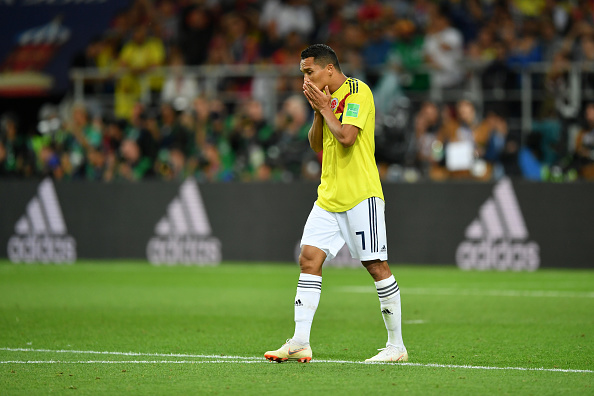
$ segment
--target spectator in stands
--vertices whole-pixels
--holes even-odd
[[[158,137],[158,146],[160,152],[164,150],[166,151],[174,148],[183,150],[184,155],[189,155],[191,151],[191,132],[184,127],[180,122],[176,112],[172,105],[168,103],[163,103],[160,108],[160,116],[161,122],[158,128],[160,134]]]
[[[436,103],[428,101],[422,104],[414,119],[415,139],[414,143],[415,147],[415,165],[421,171],[424,176],[434,180],[442,180],[446,178],[447,174],[442,164],[443,156],[443,144],[438,139],[438,134],[441,128],[440,110]]]
[[[193,156],[196,162],[196,168],[193,174],[200,180],[216,181],[219,180],[229,180],[225,177],[231,173],[225,175],[225,168],[219,150],[230,157],[230,148],[226,141],[224,134],[217,135],[214,130],[214,123],[211,117],[211,105],[207,99],[200,97],[194,100],[192,113],[194,117],[194,126],[192,129],[194,132],[194,149]]]
[[[451,8],[450,13],[452,24],[458,28],[463,36],[465,43],[469,43],[477,39],[477,37],[482,26],[484,26],[485,22],[488,19],[487,14],[491,6],[484,4],[480,4],[478,0],[468,0],[463,2],[449,2]]]
[[[457,102],[456,107],[457,124],[456,127],[443,131],[448,134],[446,140],[450,142],[462,141],[475,142],[474,130],[479,126],[480,122],[477,116],[475,105],[469,100],[464,99]]]
[[[129,120],[128,119],[120,118],[126,120],[125,138],[131,138],[135,140],[140,136],[140,132],[144,127],[146,116],[146,106],[141,102],[136,102],[133,107],[131,116]]]
[[[575,145],[574,163],[581,177],[588,180],[594,180],[594,102],[590,102],[585,106],[584,115],[584,124],[576,138]]]
[[[541,15],[545,9],[546,5],[546,0],[513,0],[508,3],[509,11],[513,14],[515,18],[519,19],[532,18]]]
[[[0,177],[18,177],[24,175],[25,164],[28,154],[27,143],[23,134],[19,133],[16,115],[9,113],[4,113],[0,119]]]
[[[373,70],[383,66],[388,58],[388,54],[392,46],[392,42],[390,38],[387,26],[382,23],[376,22],[378,23],[370,23],[366,25],[366,41],[362,48],[362,54],[366,67]]]
[[[139,134],[135,138],[135,140],[140,149],[141,156],[149,159],[153,163],[157,160],[159,153],[160,155],[162,134],[161,126],[158,121],[161,117],[156,109],[151,108],[142,113],[140,117],[141,121],[140,126],[141,126]]]
[[[65,175],[61,164],[60,157],[55,148],[53,144],[49,144],[41,147],[37,161],[37,174],[43,177],[51,177],[57,180],[63,179]]]
[[[233,63],[232,55],[228,47],[226,42],[225,35],[221,33],[216,33],[211,40],[209,45],[207,54],[207,58],[205,62],[208,65],[229,65]]]
[[[526,143],[520,149],[518,153],[518,162],[523,178],[527,180],[538,181],[542,180],[543,165],[541,161],[542,157],[541,145],[542,134],[531,132],[526,138]]]
[[[507,49],[502,41],[495,41],[493,47],[495,57],[492,61],[488,63],[481,76],[481,85],[485,96],[491,97],[490,103],[491,107],[497,108],[500,113],[510,115],[514,115],[518,112],[519,106],[514,106],[514,102],[512,102],[513,94],[513,90],[517,88],[517,77],[514,72],[507,64]]]
[[[270,177],[270,173],[268,169],[262,169],[269,167],[266,153],[268,149],[275,140],[274,131],[264,118],[263,109],[261,103],[255,100],[246,100],[242,104],[233,121],[233,127],[230,139],[230,143],[235,155],[235,171],[241,180],[251,180]]]
[[[276,51],[271,55],[271,60],[273,64],[280,65],[291,65],[295,63],[296,59],[295,52],[299,52],[298,50],[304,46],[304,42],[301,36],[295,32],[289,32],[285,38],[283,46]]]
[[[213,18],[209,14],[208,10],[201,6],[194,5],[182,11],[181,15],[183,22],[181,25],[179,41],[179,45],[186,61],[188,65],[201,65],[205,63],[207,59],[212,37],[214,29],[213,24]]]
[[[543,48],[538,38],[539,36],[538,31],[539,27],[537,21],[533,19],[528,19],[523,22],[520,35],[512,34],[508,54],[507,63],[512,67],[524,67],[539,62],[543,61]],[[515,25],[511,25],[508,29],[515,29]]]
[[[480,173],[474,176],[483,179],[500,179],[504,174],[504,168],[502,162],[502,156],[504,152],[508,133],[508,126],[506,120],[494,108],[486,112],[485,118],[479,125],[474,132],[477,153],[477,157],[487,163],[483,173],[482,168],[474,171]]]
[[[380,22],[383,18],[384,13],[384,9],[380,1],[376,0],[363,0],[362,4],[361,4],[357,10],[357,18],[359,22],[364,25],[372,24],[376,24]]]
[[[94,37],[87,45],[84,50],[75,54],[70,65],[73,68],[99,68],[99,58],[102,52],[104,40],[100,37]],[[99,85],[102,79],[90,78],[86,78],[84,81],[84,95],[90,95],[102,93]]]
[[[68,155],[62,158],[64,168],[70,177],[75,178],[84,178],[84,170],[86,165],[87,155],[88,151],[92,148],[101,148],[103,139],[101,125],[94,124],[90,118],[86,108],[83,104],[77,104],[72,108],[71,119],[67,120],[65,124],[65,129],[68,135],[63,144],[63,148]],[[51,142],[54,151],[55,149],[55,142]]]
[[[574,21],[578,23],[584,23],[594,27],[594,4],[589,0],[577,0],[577,7],[572,8],[572,16]]]
[[[120,160],[120,148],[122,143],[125,138],[125,132],[127,129],[127,121],[123,119],[118,119],[111,117],[106,120],[105,125],[105,129],[103,145],[105,154],[106,167],[104,171],[104,181],[112,181],[117,171],[117,165]]]
[[[222,31],[226,33],[226,47],[229,48],[232,63],[239,64],[251,64],[256,63],[259,59],[259,49],[258,42],[255,36],[250,30],[247,17],[234,13],[229,13],[224,16],[221,23],[222,27]]]
[[[578,60],[579,60],[582,72],[582,88],[586,95],[590,97],[594,97],[594,33],[592,34],[582,36],[580,45],[581,55]]]
[[[137,181],[149,177],[153,175],[152,162],[149,158],[143,157],[140,148],[137,143],[137,142],[132,139],[127,139],[122,142],[120,149],[122,159],[118,167],[117,178],[130,181]]]
[[[470,172],[474,156],[473,153],[475,142],[474,131],[480,124],[474,104],[468,100],[464,99],[456,102],[454,118],[442,117],[442,126],[438,134],[438,140],[443,143],[445,164],[449,172],[449,177],[454,177],[458,178],[462,177],[467,178],[472,177]],[[460,147],[465,148],[463,151],[453,150],[454,147]],[[461,164],[453,168],[451,164],[455,162]],[[447,106],[443,109],[447,112]],[[443,115],[448,114],[443,111]]]
[[[97,148],[91,148],[87,153],[88,160],[85,165],[85,179],[92,181],[110,181],[113,174],[109,172],[109,165],[107,159],[106,153],[102,150]]]
[[[169,73],[166,77],[161,94],[161,102],[167,103],[171,103],[176,111],[182,111],[190,108],[191,104],[200,92],[197,81],[195,77],[187,74],[184,68],[185,64],[182,53],[174,49],[170,56],[169,65],[170,69]]]
[[[267,62],[271,57],[272,59],[273,54],[282,48],[284,44],[284,37],[281,37],[277,29],[275,24],[268,24],[263,26],[260,33],[259,44],[259,48],[261,60]]]
[[[464,76],[461,70],[460,65],[463,55],[463,38],[460,32],[456,28],[451,25],[447,7],[432,4],[429,13],[430,19],[424,44],[423,50],[425,57],[425,61],[430,69],[431,85],[433,91],[433,95],[440,95],[441,90],[459,86],[462,82]]]
[[[551,61],[555,55],[564,49],[565,44],[562,36],[557,32],[554,20],[551,18],[544,18],[540,20],[540,39],[543,45],[543,53],[542,57],[544,61]]]
[[[154,20],[159,36],[163,41],[163,43],[167,49],[174,48],[178,41],[178,37],[180,30],[180,13],[174,0],[159,0],[154,8],[154,14],[152,19]]]
[[[193,111],[194,117],[194,156],[197,160],[197,170],[195,174],[200,180],[219,181],[227,181],[233,179],[234,154],[228,139],[228,125],[226,109],[220,100],[209,101],[201,96],[194,101]]]
[[[547,112],[554,111],[553,118],[559,117],[566,120],[572,119],[578,115],[581,104],[581,96],[579,90],[579,83],[574,74],[570,73],[572,68],[572,63],[569,52],[563,49],[554,55],[549,70],[546,72],[545,79],[546,98],[544,102],[545,108],[543,112]]]
[[[405,91],[426,91],[429,87],[429,78],[427,73],[422,70],[424,63],[424,59],[423,50],[425,37],[418,29],[413,21],[406,19],[400,19],[393,25],[395,39],[388,57],[388,65],[394,68],[399,75],[400,84]]]
[[[456,106],[457,122],[443,125],[438,135],[438,140],[442,142],[446,148],[445,154],[446,164],[450,173],[450,177],[472,177],[487,181],[493,177],[501,177],[504,171],[501,161],[501,156],[504,150],[508,132],[507,122],[495,111],[491,109],[482,121],[477,113],[475,105],[470,100],[459,100]],[[463,142],[468,145],[472,145],[473,151],[456,152],[447,149],[447,144]],[[466,168],[451,169],[449,165],[453,159],[447,157],[452,155],[459,156],[465,155],[467,157],[457,157],[460,161],[467,164]]]
[[[307,0],[288,0],[284,1],[274,0],[266,0],[263,7],[259,22],[261,27],[270,27],[276,29],[280,37],[286,37],[289,33],[294,32],[298,34],[305,39],[309,39],[313,33],[315,27],[314,22],[314,15],[311,7],[307,4]]]
[[[294,95],[285,100],[275,122],[275,128],[279,137],[274,149],[270,150],[277,155],[271,155],[276,164],[282,171],[282,176],[283,180],[288,181],[298,179],[301,175],[303,166],[311,157],[311,151],[309,148],[308,134],[309,130],[307,105],[303,98],[299,95]]]
[[[343,0],[325,0],[327,1],[314,3],[315,17],[315,26],[317,26],[317,31],[315,35],[315,41],[320,42],[327,42],[330,38],[340,34],[344,29],[346,22],[346,17],[347,11]]]
[[[142,81],[143,74],[155,67],[163,65],[165,58],[165,47],[160,39],[149,34],[147,26],[139,26],[134,29],[134,33],[132,39],[125,44],[119,55],[119,65],[124,73],[118,80],[116,84],[115,101],[115,112],[116,116],[129,119],[132,114],[132,109],[135,103],[140,99],[143,92],[143,88],[149,89],[149,93],[160,91],[162,84],[162,79],[158,76],[146,76],[147,80]],[[145,87],[141,86],[144,82]]]
[[[490,25],[482,27],[478,32],[477,39],[469,43],[467,49],[467,56],[474,61],[483,62],[490,62],[496,59],[497,53],[495,46],[495,35]]]

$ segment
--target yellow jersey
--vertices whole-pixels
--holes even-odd
[[[359,128],[359,132],[355,142],[351,147],[344,147],[333,135],[324,120],[323,127],[323,148],[321,182],[318,188],[317,205],[330,212],[343,212],[352,208],[367,198],[374,197],[384,198],[375,158],[375,142],[374,138],[375,122],[375,108],[373,96],[369,87],[362,81],[352,78],[347,78],[340,88],[332,94],[331,107],[337,119],[343,124],[350,124]]]

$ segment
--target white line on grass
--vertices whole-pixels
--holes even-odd
[[[120,361],[103,361],[99,360],[77,361],[61,361],[57,360],[37,361],[20,361],[16,360],[8,361],[0,361],[0,364],[110,364],[193,364],[216,363],[264,363],[268,362],[264,358],[256,357],[229,356],[209,355],[175,354],[146,353],[130,352],[88,351],[64,350],[34,349],[28,348],[0,348],[1,351],[18,352],[66,353],[75,354],[97,354],[106,355],[139,356],[180,357],[206,358],[213,359],[204,361],[186,360],[179,361],[175,360],[142,360]],[[406,362],[400,363],[376,362],[368,363],[360,361],[336,360],[321,360],[315,359],[310,363],[366,364],[394,364],[400,366],[421,367],[444,368],[474,369],[483,370],[506,370],[529,371],[559,372],[572,373],[594,373],[592,370],[549,368],[503,367],[460,365],[425,363],[410,363]]]
[[[15,360],[11,361],[0,361],[0,364],[170,364],[196,364],[219,363],[266,363],[269,361],[262,359],[258,360],[239,360],[235,361],[229,360],[212,360],[202,361],[186,360],[182,361],[168,360],[140,360],[118,361],[99,360],[77,361],[71,361],[49,360],[43,361],[39,360],[35,361],[19,361]]]
[[[175,354],[149,353],[127,352],[90,351],[62,350],[39,349],[23,348],[0,348],[0,350],[15,352],[38,352],[59,353],[82,354],[95,354],[110,355],[133,356],[145,356],[187,358],[198,358],[221,359],[237,359],[241,360],[245,359],[249,360],[253,360],[253,357],[232,356],[214,355],[188,354]]]
[[[537,290],[490,290],[468,289],[448,289],[426,288],[401,288],[401,292],[406,294],[421,295],[431,295],[474,296],[512,297],[550,297],[557,298],[561,297],[576,298],[594,298],[594,292],[553,291]],[[369,293],[375,291],[374,286],[346,286],[336,288],[342,292],[356,293]]]
[[[419,320],[403,320],[403,323],[406,324],[422,324],[427,323],[427,321],[422,319],[417,319]]]

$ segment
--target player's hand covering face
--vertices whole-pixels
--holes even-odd
[[[304,83],[308,82],[308,81],[315,85],[319,90],[323,90],[326,85],[328,84],[327,80],[328,76],[328,71],[317,64],[314,63],[314,58],[312,57],[301,60],[300,65],[300,69],[304,76]]]
[[[328,75],[328,71],[313,62],[313,58],[302,59],[300,67],[304,75],[303,93],[313,109],[320,112],[324,107],[330,106],[331,97],[326,82]]]

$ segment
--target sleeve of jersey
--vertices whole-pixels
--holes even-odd
[[[363,92],[355,93],[348,96],[345,102],[345,107],[342,120],[342,124],[348,124],[353,125],[361,129],[363,129],[368,118],[369,113],[371,109],[370,106],[370,101],[367,94]]]

